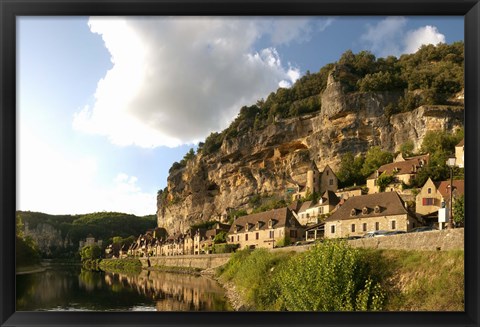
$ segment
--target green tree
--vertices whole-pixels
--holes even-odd
[[[222,231],[215,236],[213,242],[215,243],[213,244],[226,243],[227,237],[227,232],[223,231]]]
[[[83,261],[88,260],[93,260],[101,258],[102,252],[101,248],[97,245],[90,245],[88,246],[84,246],[80,251],[81,260]]]
[[[465,218],[464,207],[464,194],[460,196],[455,198],[453,202],[453,218],[455,223],[458,224],[463,225],[464,223]]]
[[[403,155],[408,157],[413,155],[414,144],[412,140],[407,140],[407,141],[403,143],[400,147],[400,151]]]
[[[336,174],[339,180],[339,186],[344,187],[351,186],[355,184],[360,185],[365,183],[365,179],[361,173],[362,168],[364,163],[364,158],[361,156],[354,157],[353,153],[347,151],[341,158],[339,170]]]
[[[369,149],[366,154],[364,163],[361,170],[362,175],[366,178],[374,172],[381,166],[385,164],[393,162],[393,156],[391,153],[384,151],[378,146],[374,146]]]
[[[394,176],[384,173],[377,178],[377,185],[379,186],[380,192],[384,192],[387,186],[394,181]]]

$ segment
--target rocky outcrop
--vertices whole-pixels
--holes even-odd
[[[249,199],[253,196],[267,194],[282,197],[286,196],[286,189],[305,182],[306,170],[313,159],[321,171],[328,164],[335,171],[338,167],[342,155],[349,151],[355,154],[364,153],[371,147],[377,145],[387,151],[396,152],[405,141],[412,140],[417,151],[428,130],[452,130],[463,125],[463,106],[422,106],[411,112],[397,114],[389,117],[385,113],[385,107],[389,104],[398,101],[400,94],[394,92],[372,93],[346,93],[341,84],[331,75],[328,79],[326,90],[321,95],[322,109],[316,113],[287,119],[276,119],[274,123],[261,130],[250,129],[234,138],[224,140],[219,151],[210,155],[197,154],[185,167],[172,172],[168,178],[167,195],[159,197],[157,214],[159,226],[164,227],[169,231],[185,231],[191,224],[212,219],[221,220],[230,209],[249,208]]]
[[[38,247],[38,250],[44,255],[51,255],[54,250],[58,248],[65,248],[72,245],[70,240],[66,237],[62,237],[62,232],[51,225],[46,223],[39,223],[32,229],[26,221],[24,232],[24,236],[32,238],[35,243]]]

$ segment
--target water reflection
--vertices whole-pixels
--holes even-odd
[[[39,273],[17,275],[17,311],[53,310],[58,311],[68,310],[123,311],[226,311],[233,310],[225,299],[223,288],[213,280],[202,276],[184,275],[160,272],[143,271],[139,274],[134,275],[88,271],[76,266],[58,266]]]

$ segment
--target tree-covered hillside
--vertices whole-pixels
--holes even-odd
[[[130,236],[136,237],[148,230],[156,227],[156,215],[150,215],[141,217],[129,214],[113,212],[102,212],[80,215],[51,215],[39,212],[21,211],[17,211],[17,227],[24,229],[20,232],[25,233],[28,225],[28,233],[34,240],[40,236],[34,234],[39,232],[41,226],[48,225],[57,231],[63,241],[67,240],[62,246],[58,245],[52,245],[49,250],[49,255],[53,257],[64,256],[78,251],[79,241],[84,239],[91,234],[96,240],[100,239],[103,240],[104,244],[112,242],[113,237],[119,237],[126,238]],[[48,253],[41,253],[45,256]]]

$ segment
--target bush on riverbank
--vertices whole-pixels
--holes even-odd
[[[99,264],[99,268],[104,271],[112,272],[129,273],[139,273],[142,269],[142,265],[139,259],[123,258],[125,259],[105,259],[101,260]]]
[[[351,248],[343,242],[328,242],[317,245],[304,253],[296,254],[285,252],[271,252],[265,249],[259,249],[252,251],[238,251],[219,272],[223,280],[232,281],[240,290],[245,300],[257,310],[319,311],[360,310],[378,310],[382,308],[383,294],[377,277],[370,267],[366,258],[359,250]]]
[[[255,310],[321,311],[362,310],[409,311],[464,311],[464,251],[434,251],[353,249],[344,242],[331,241],[317,245],[304,253],[270,252],[264,249],[237,251],[227,264],[216,270],[221,282],[231,282],[247,306]]]

